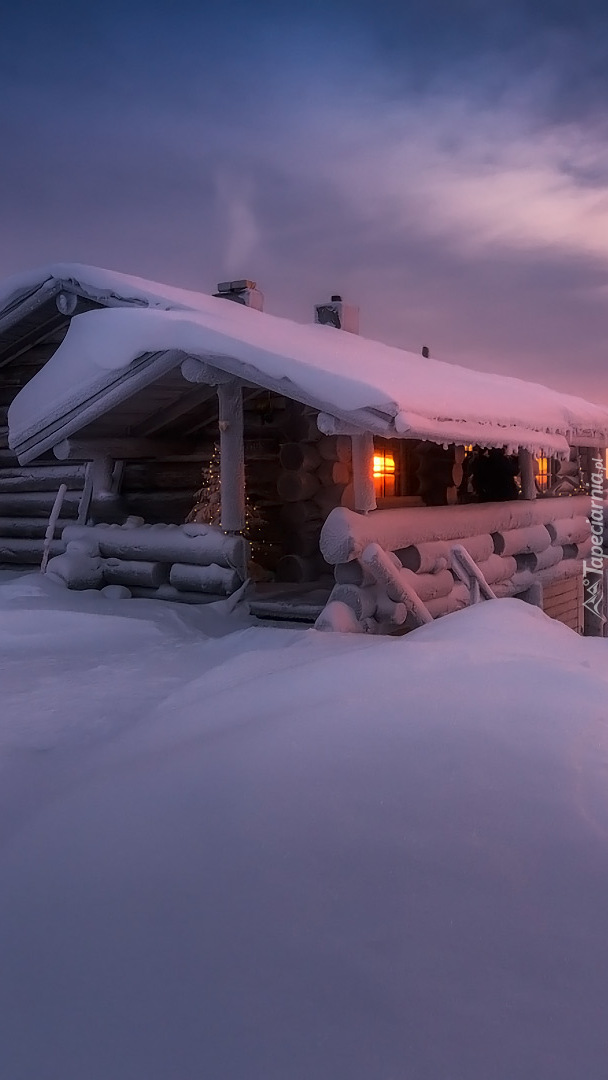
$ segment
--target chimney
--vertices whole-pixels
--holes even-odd
[[[428,346],[424,345],[421,351],[422,357],[426,359],[430,358],[430,351]]]
[[[331,295],[331,302],[315,305],[314,323],[328,325],[355,334],[359,334],[359,308],[355,306],[344,303],[340,295]]]
[[[223,298],[252,308],[259,311],[263,311],[263,294],[257,289],[256,282],[246,279],[233,280],[235,281],[220,282],[217,287],[217,291],[213,296],[219,298]]]

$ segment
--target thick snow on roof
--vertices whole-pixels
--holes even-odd
[[[608,409],[556,391],[504,375],[487,374],[422,356],[324,326],[299,324],[209,296],[172,289],[105,271],[73,267],[72,280],[87,280],[86,295],[103,292],[157,305],[156,310],[118,306],[77,316],[56,354],[16,398],[9,415],[12,446],[18,446],[38,431],[83,404],[107,384],[111,376],[145,354],[175,350],[206,361],[260,385],[277,388],[296,399],[307,401],[324,411],[386,435],[421,437],[441,442],[478,442],[490,445],[526,446],[533,451],[567,452],[567,441],[597,443],[608,441]],[[70,267],[54,267],[52,273],[69,272]]]

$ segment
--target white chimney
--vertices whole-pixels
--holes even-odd
[[[355,334],[359,334],[359,307],[345,303],[340,295],[332,295],[330,302],[321,304],[315,305],[315,323],[333,326],[339,329]]]
[[[219,283],[214,297],[227,299],[252,308],[259,311],[263,311],[263,294],[257,289],[256,282],[246,279],[240,279],[238,280]]]

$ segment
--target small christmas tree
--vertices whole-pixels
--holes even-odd
[[[202,471],[202,485],[195,495],[195,505],[188,515],[187,522],[192,522],[220,526],[221,522],[221,491],[220,468],[220,457],[219,446],[215,444],[209,463],[204,465]]]

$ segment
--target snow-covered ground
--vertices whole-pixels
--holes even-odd
[[[608,641],[584,640],[517,600],[494,601],[443,619],[400,640],[251,626],[245,615],[177,608],[150,601],[111,601],[98,594],[71,594],[35,575],[0,579],[1,718],[0,1078],[13,1080],[606,1080],[608,1057]]]

